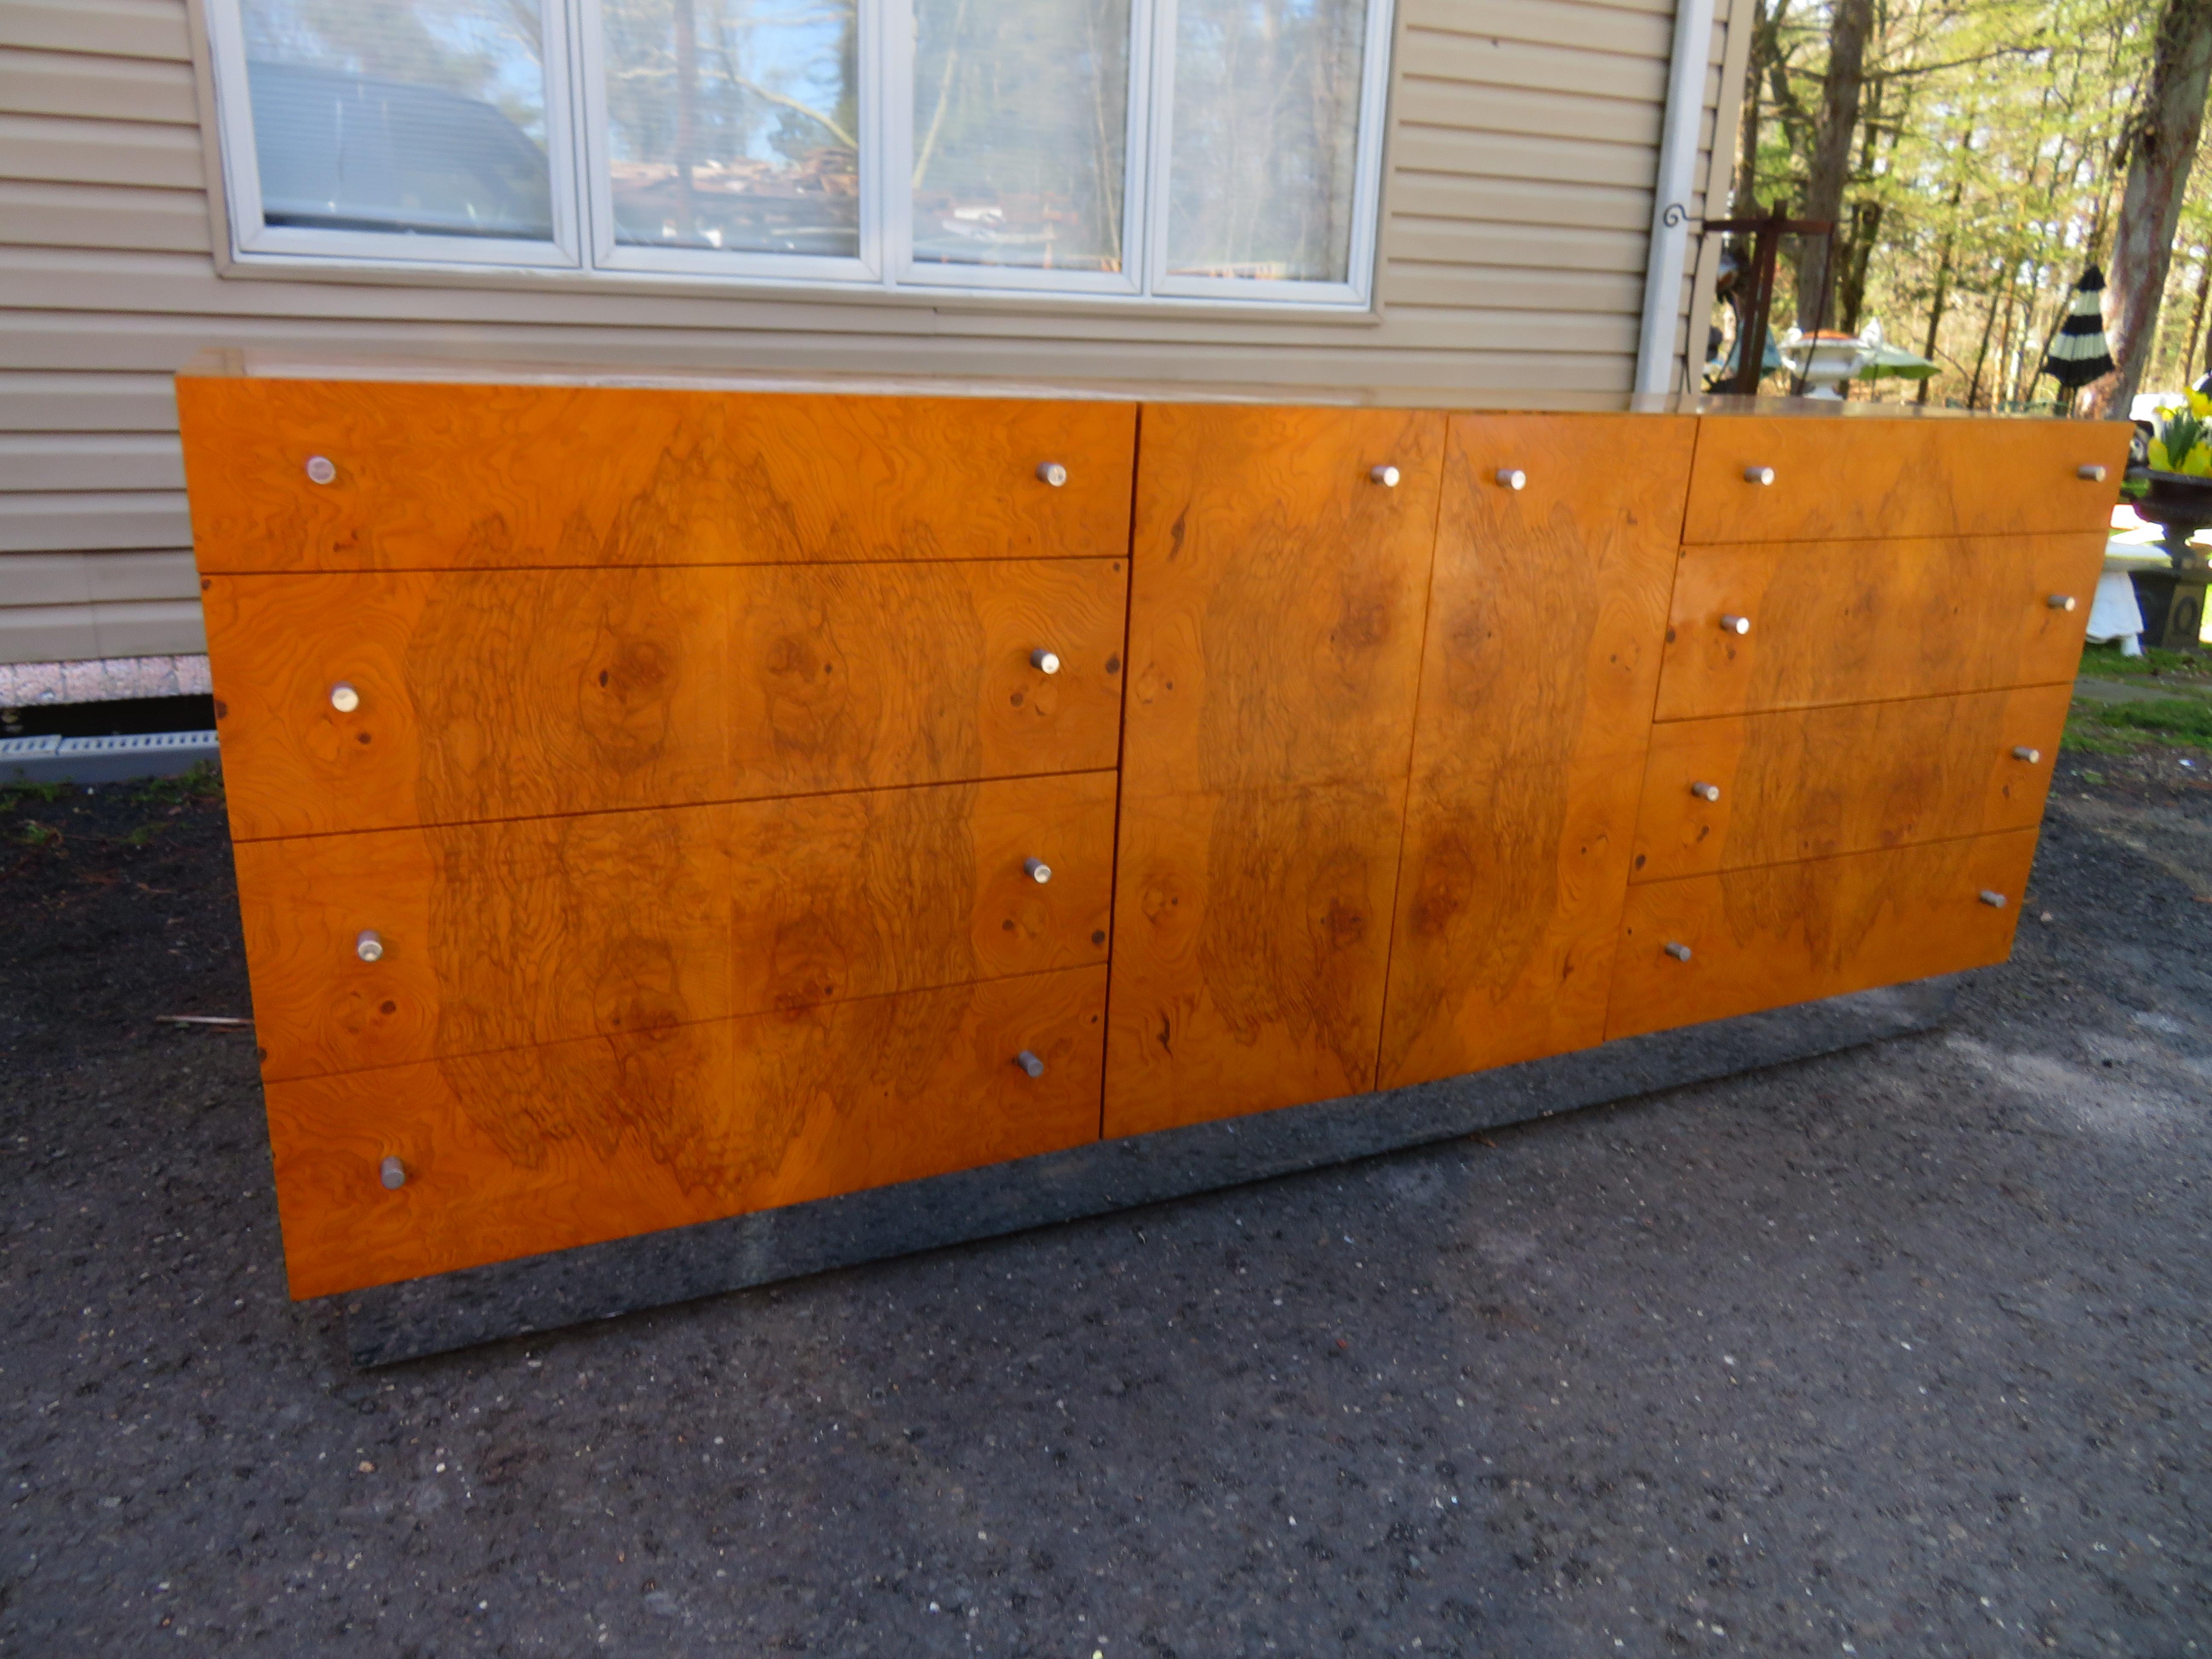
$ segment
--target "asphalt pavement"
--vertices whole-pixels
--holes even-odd
[[[251,1037],[154,1017],[246,1012],[228,849],[215,804],[111,791],[0,811],[0,1146],[9,1163],[0,1223],[0,1654],[1158,1656],[2212,1655],[2212,788],[2161,750],[2142,761],[2067,759],[2013,963],[1974,983],[1947,1030],[1339,1169],[364,1374],[348,1366],[336,1309],[286,1300]]]

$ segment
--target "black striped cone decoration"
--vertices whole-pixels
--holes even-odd
[[[2106,342],[2100,299],[2106,285],[2100,268],[2091,264],[2074,287],[2066,316],[2051,342],[2041,372],[2070,392],[2112,374],[2116,368]]]

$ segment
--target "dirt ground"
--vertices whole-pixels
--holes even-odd
[[[287,1302],[250,1036],[154,1024],[160,1013],[247,1013],[227,842],[213,801],[117,788],[0,809],[0,1145],[10,1169],[0,1214],[0,1654],[729,1654],[1155,1656],[1159,1655],[2212,1654],[2212,775],[2201,750],[2068,756],[2013,963],[1976,984],[1948,1030],[1338,1170],[364,1375],[348,1368],[335,1309]]]

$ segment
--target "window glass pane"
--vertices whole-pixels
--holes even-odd
[[[623,245],[854,257],[859,253],[858,19],[854,0],[602,0],[615,239]]]
[[[914,258],[920,261],[1109,272],[1122,269],[1123,179],[1127,127],[1130,0],[916,0],[913,201]]]
[[[550,240],[553,233],[539,7],[511,0],[241,0],[249,89],[264,219],[267,224]]]
[[[1178,12],[1166,256],[1168,270],[1179,275],[1341,282],[1348,278],[1366,0],[1181,0]]]

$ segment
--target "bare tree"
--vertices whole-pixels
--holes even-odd
[[[2148,88],[2128,136],[2128,172],[2113,233],[2106,308],[2106,331],[2117,373],[2084,388],[2079,398],[2082,413],[2124,416],[2131,404],[2149,356],[2188,177],[2203,127],[2208,87],[2212,85],[2212,0],[2167,0],[2160,21]]]
[[[1864,54],[1873,24],[1873,0],[1835,0],[1831,15],[1828,58],[1809,159],[1802,216],[1814,221],[1841,219],[1843,198],[1849,178],[1864,83]],[[1828,279],[1828,239],[1808,236],[1801,246],[1796,260],[1797,326],[1808,331],[1816,327]],[[2212,0],[2188,0],[2188,3],[2212,4]]]

